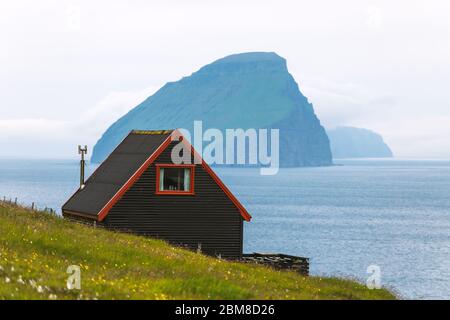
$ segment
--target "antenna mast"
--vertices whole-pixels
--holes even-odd
[[[80,144],[79,146],[78,144],[78,152],[81,156],[80,167],[80,189],[83,189],[85,185],[84,183],[85,169],[85,162],[84,155],[87,154],[87,146],[85,145],[83,149]]]

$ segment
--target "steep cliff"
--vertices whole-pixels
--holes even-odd
[[[184,128],[192,130],[194,120],[203,120],[203,130],[209,128],[217,128],[223,130],[227,128],[280,128],[280,166],[317,166],[330,165],[332,161],[328,138],[325,131],[315,114],[312,106],[300,91],[296,82],[288,71],[285,59],[274,53],[254,52],[228,56],[203,67],[198,71],[176,82],[169,82],[158,91],[110,126],[95,146],[91,160],[100,163],[124,137],[131,129],[149,129]]]
[[[350,127],[339,127],[327,131],[330,141],[333,158],[360,158],[364,157],[368,158],[391,157],[394,155],[388,145],[384,142],[382,136],[372,131],[366,129]]]

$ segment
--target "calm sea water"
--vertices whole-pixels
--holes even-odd
[[[406,298],[433,299],[450,299],[450,161],[352,160],[337,161],[338,166],[323,168],[282,169],[277,176],[260,176],[257,169],[217,169],[218,174],[242,202],[253,216],[252,222],[246,223],[244,246],[246,252],[276,252],[311,257],[311,274],[346,276],[365,281],[368,276],[366,272],[369,265],[380,266],[382,285],[392,288]],[[49,207],[59,210],[62,204],[78,187],[78,161],[38,160],[0,160],[0,197],[18,197],[20,202],[28,204],[35,202],[40,208]],[[86,170],[91,173],[95,166],[89,165]]]

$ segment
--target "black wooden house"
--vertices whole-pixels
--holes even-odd
[[[127,136],[89,178],[62,207],[63,217],[111,229],[160,238],[176,245],[180,245],[196,250],[201,247],[201,252],[212,255],[220,255],[225,258],[241,258],[243,249],[243,221],[250,221],[251,217],[246,210],[209,166],[183,137],[178,130],[144,131],[134,130]],[[185,149],[190,151],[190,163],[173,164],[171,154],[172,150],[180,141],[185,144]]]

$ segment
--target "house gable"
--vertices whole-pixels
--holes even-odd
[[[166,163],[172,163],[170,157],[170,145],[174,146],[179,141],[171,141],[182,136],[179,130],[173,131],[132,131],[104,162],[99,167],[86,182],[85,188],[76,192],[66,203],[63,207],[63,212],[95,219],[100,222],[104,220],[114,206],[140,178],[148,169],[154,170],[154,163],[161,163],[161,158]],[[210,181],[209,188],[217,194],[223,194],[236,208],[244,220],[250,221],[251,217],[245,209],[207,164],[186,140],[182,139],[188,150],[191,150],[191,158],[197,157],[202,163],[195,166],[202,169],[214,183]],[[177,203],[183,203],[177,197]],[[127,160],[131,161],[132,165],[127,164]],[[114,179],[108,178],[118,176]],[[155,177],[156,172],[152,172]]]
[[[175,141],[170,144],[150,165],[111,208],[103,220],[97,224],[109,228],[163,239],[173,244],[187,247],[195,251],[199,246],[203,252],[212,255],[220,254],[224,257],[236,257],[242,255],[243,225],[244,219],[240,210],[219,185],[202,164],[194,165],[195,177],[193,194],[158,194],[158,188],[157,173],[158,167],[171,164],[171,148],[179,142]]]

